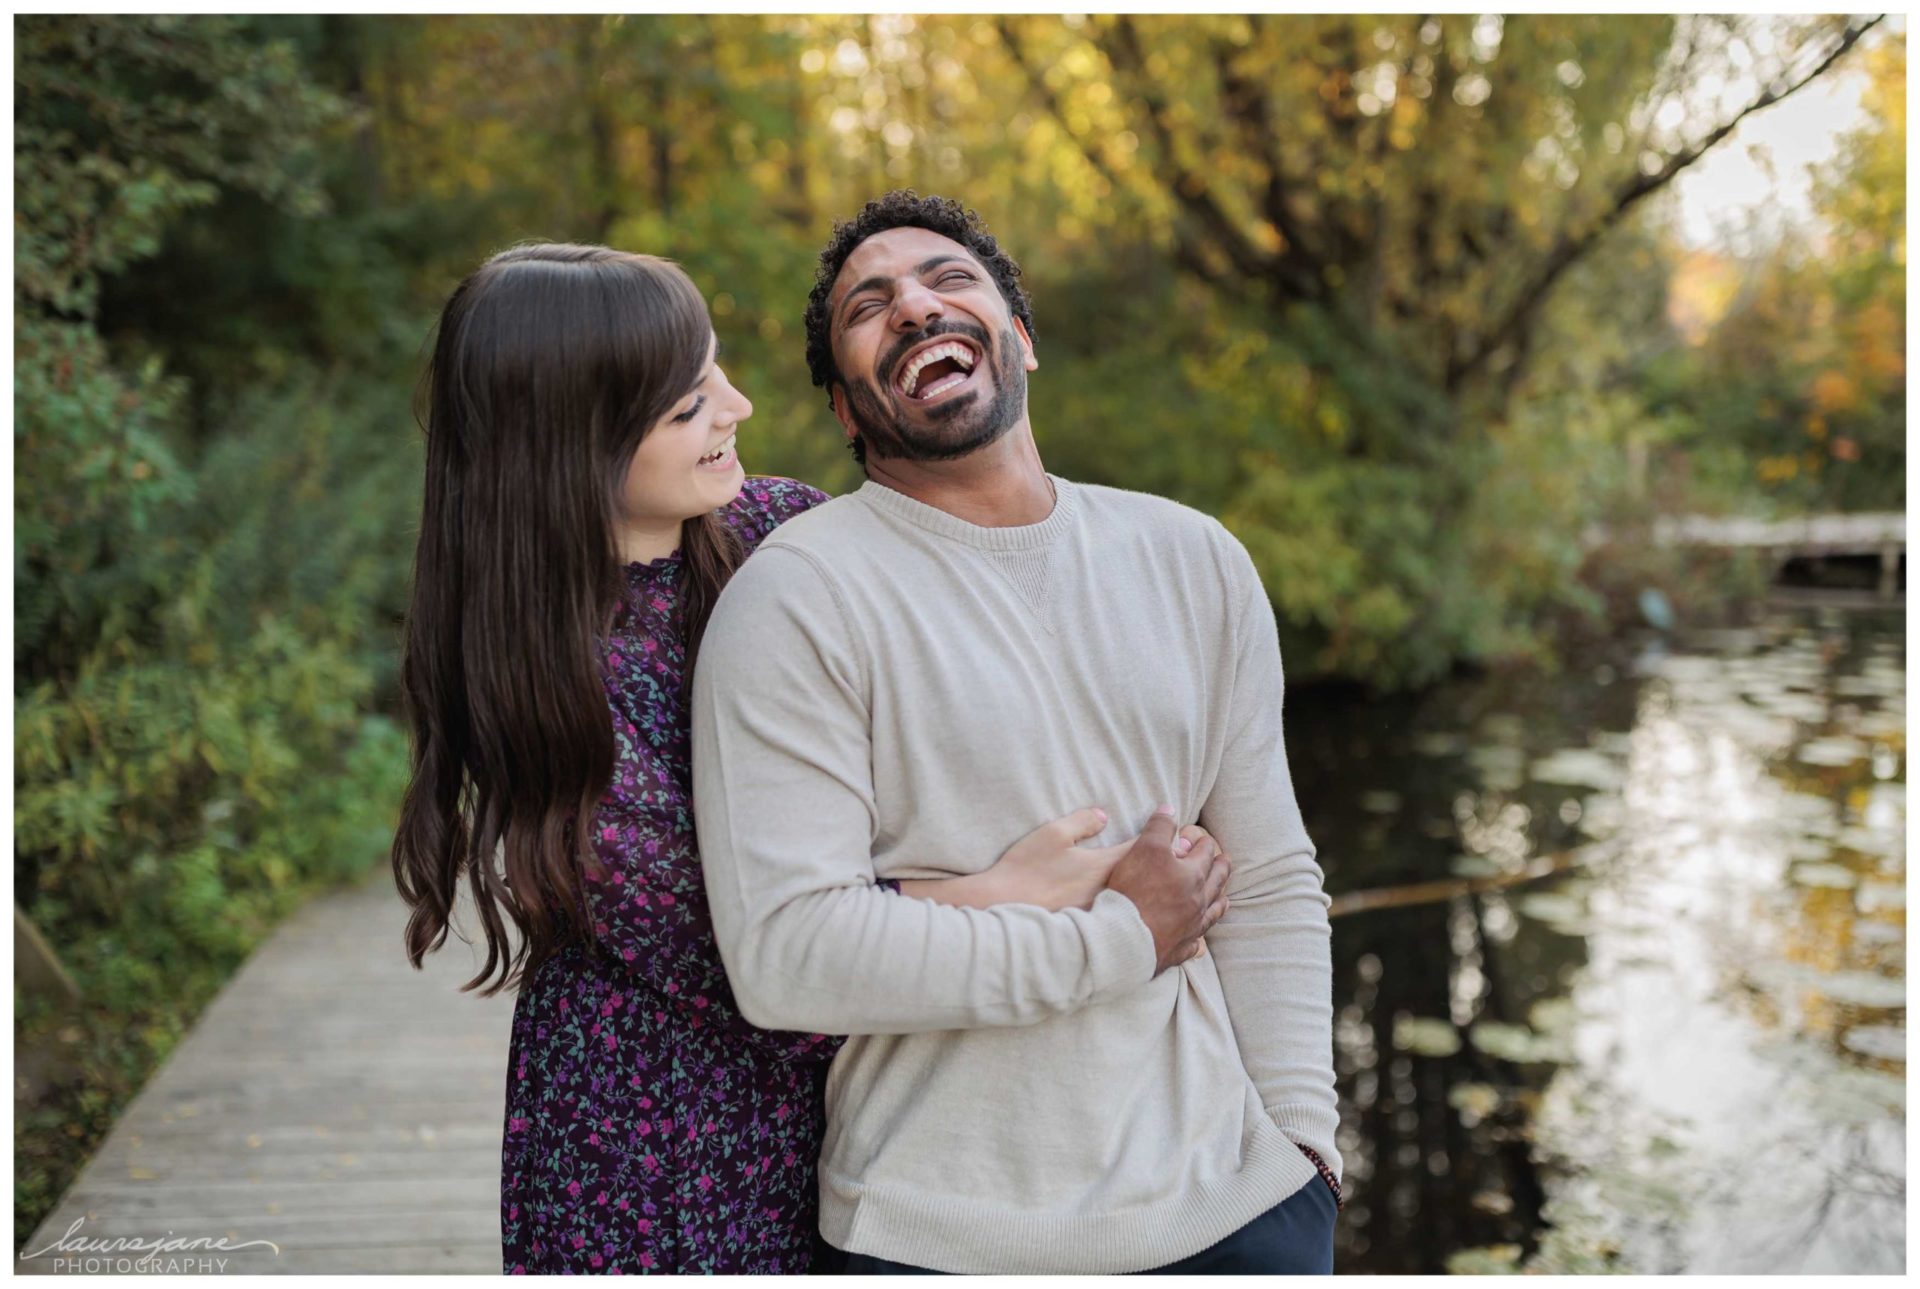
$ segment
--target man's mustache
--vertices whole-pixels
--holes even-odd
[[[883,387],[892,390],[892,373],[909,351],[922,345],[930,339],[948,335],[958,335],[974,341],[987,362],[992,363],[993,353],[991,339],[984,329],[968,324],[953,322],[934,322],[922,330],[905,337],[893,348],[880,365],[877,374]]]

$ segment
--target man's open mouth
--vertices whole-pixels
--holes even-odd
[[[979,351],[971,341],[953,337],[943,337],[909,354],[903,362],[895,388],[910,401],[924,403],[934,401],[957,390],[972,379],[980,357]]]

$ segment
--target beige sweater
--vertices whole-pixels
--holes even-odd
[[[763,1027],[854,1034],[830,1069],[820,1185],[822,1234],[842,1248],[949,1272],[1129,1272],[1164,1265],[1216,1243],[1317,1175],[1294,1141],[1313,1147],[1336,1171],[1328,902],[1290,782],[1282,736],[1282,671],[1272,610],[1245,549],[1212,518],[1164,499],[1057,479],[1058,502],[1039,525],[983,529],[871,482],[781,526],[731,580],[708,625],[692,699],[696,817],[717,939],[743,1014]],[[1098,846],[1130,838],[1163,800],[1212,831],[1235,861],[1229,914],[1209,935],[1210,955],[1155,976],[1152,938],[1130,900],[1108,890],[1088,910],[1051,913],[1030,905],[961,910],[885,892],[873,880],[978,872],[1038,823],[1090,804],[1113,819]]]

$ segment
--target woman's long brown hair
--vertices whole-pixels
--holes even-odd
[[[604,646],[626,590],[615,525],[622,482],[641,439],[701,379],[712,328],[703,298],[685,274],[669,261],[595,246],[539,243],[495,255],[458,286],[443,311],[425,379],[426,478],[400,681],[412,740],[412,771],[391,853],[396,883],[411,912],[404,939],[414,966],[446,941],[460,884],[465,879],[485,938],[486,964],[463,988],[489,995],[516,986],[563,945],[592,937],[586,882],[593,812],[612,781],[615,747],[603,669]],[[715,513],[683,524],[679,623],[688,643],[688,675],[712,604],[743,556],[739,541]]]

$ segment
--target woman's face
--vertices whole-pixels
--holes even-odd
[[[622,490],[623,521],[631,528],[644,531],[676,527],[682,521],[726,506],[738,495],[745,478],[734,443],[735,427],[752,415],[752,403],[731,385],[718,364],[717,340],[710,338],[705,375],[645,435],[633,457]]]

